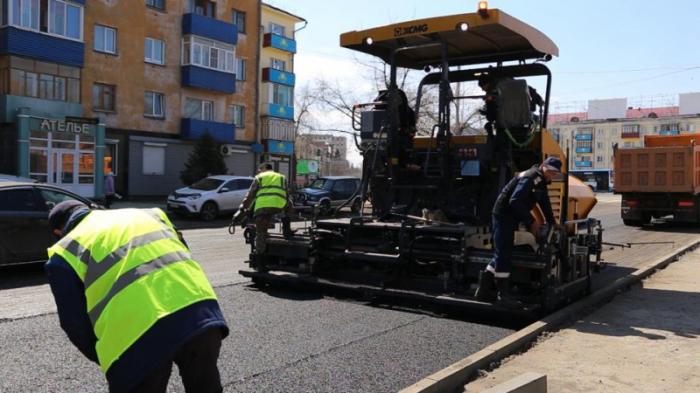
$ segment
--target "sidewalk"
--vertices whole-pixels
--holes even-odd
[[[524,353],[505,360],[500,367],[464,387],[466,393],[479,392],[505,382],[527,372],[547,374],[548,392],[700,392],[700,272],[700,251],[695,251],[644,281],[642,285],[618,296],[610,302],[568,328],[552,334]]]

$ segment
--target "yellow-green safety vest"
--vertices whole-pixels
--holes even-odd
[[[193,260],[187,247],[180,241],[172,224],[164,212],[159,209],[121,209],[108,211],[96,210],[91,212],[72,230],[65,237],[48,249],[49,259],[56,253],[70,264],[84,284],[87,310],[97,340],[96,351],[101,368],[105,373],[121,355],[159,320],[197,302],[216,298],[214,291],[198,263]]]
[[[287,203],[287,193],[284,185],[285,181],[285,177],[282,175],[273,171],[267,171],[256,175],[259,186],[256,192],[256,197],[255,201],[254,212],[263,208],[276,208],[283,209]]]

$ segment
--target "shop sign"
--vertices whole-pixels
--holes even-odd
[[[276,154],[291,155],[294,153],[294,143],[290,141],[267,140],[268,153]]]
[[[91,124],[84,122],[80,122],[73,120],[51,119],[42,119],[40,125],[40,130],[48,132],[65,132],[79,134],[90,134],[91,128]]]
[[[318,173],[319,166],[318,161],[302,159],[297,161],[296,172],[300,175],[313,174]]]

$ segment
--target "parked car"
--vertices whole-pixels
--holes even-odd
[[[53,206],[65,200],[78,200],[93,208],[101,208],[97,204],[83,197],[58,187],[41,183],[2,181],[0,185],[0,265],[22,264],[44,262],[47,258],[47,250],[55,241],[48,226],[48,213]]]
[[[321,214],[328,214],[332,207],[336,207],[343,204],[354,195],[353,200],[346,205],[351,206],[352,212],[359,212],[361,205],[361,199],[359,193],[355,195],[361,184],[361,179],[355,177],[337,176],[331,176],[327,177],[321,177],[313,181],[309,187],[301,189],[298,193],[299,197],[296,202],[301,205],[313,207],[318,207]]]
[[[189,215],[198,215],[204,220],[212,220],[224,212],[232,212],[236,210],[244,198],[254,179],[249,177],[221,175],[219,176],[211,176],[198,181],[188,187],[178,189],[169,195],[167,199],[167,209],[178,214]]]

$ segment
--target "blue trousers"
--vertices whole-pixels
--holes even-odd
[[[493,258],[487,267],[487,270],[493,273],[496,278],[508,278],[510,274],[512,254],[514,238],[514,233],[517,228],[517,222],[511,215],[492,214],[492,227],[494,250],[494,254]]]

